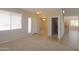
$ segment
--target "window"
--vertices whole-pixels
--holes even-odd
[[[28,33],[31,33],[31,17],[28,17]]]
[[[10,30],[10,13],[9,12],[1,11],[0,12],[0,31],[6,30]]]
[[[9,30],[17,29],[21,29],[21,21],[22,15],[18,13],[16,13],[5,11],[0,10],[0,31]]]
[[[79,20],[71,20],[70,23],[71,26],[79,26],[78,21],[79,23]]]
[[[11,29],[20,29],[21,27],[21,14],[12,13],[11,16]]]

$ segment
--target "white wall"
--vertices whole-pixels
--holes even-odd
[[[64,33],[64,20],[63,15],[60,15],[58,21],[58,38],[61,39],[63,37]]]
[[[13,40],[18,39],[24,38],[28,33],[27,34],[28,30],[28,20],[27,20],[29,16],[32,16],[32,14],[23,10],[19,9],[11,8],[2,8],[4,9],[0,9],[1,10],[5,10],[10,11],[17,12],[22,14],[22,29],[15,30],[9,31],[0,31],[0,43]],[[35,29],[35,31],[36,31],[36,30]]]
[[[48,36],[52,36],[52,25],[51,18],[48,18],[48,22],[47,20],[48,24]]]
[[[40,33],[39,32],[39,27],[40,29],[39,24],[39,18],[35,16],[31,16],[32,18],[32,30],[31,28],[32,34]]]

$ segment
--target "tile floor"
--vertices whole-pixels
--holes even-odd
[[[76,31],[72,31],[74,30],[70,31],[67,33],[66,34],[63,39],[59,40],[55,37],[50,37],[43,35],[30,35],[22,39],[19,39],[11,41],[1,44],[0,45],[0,50],[3,51],[78,51],[79,49],[79,33]]]

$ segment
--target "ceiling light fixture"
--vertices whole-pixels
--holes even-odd
[[[63,15],[65,12],[63,8],[62,11]]]
[[[45,21],[47,19],[43,18],[42,20]]]
[[[65,13],[64,9],[63,11],[63,15]]]
[[[39,13],[41,12],[36,12],[37,15],[41,14]]]

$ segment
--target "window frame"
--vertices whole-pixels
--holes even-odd
[[[6,20],[9,20],[10,23],[9,23],[9,29],[3,29],[3,30],[0,30],[0,31],[17,30],[17,29],[22,29],[22,13],[18,13],[18,12],[10,12],[10,11],[0,10],[0,13],[4,14],[4,15],[8,15],[8,14],[5,14],[5,13],[9,13],[9,16],[10,18]],[[17,17],[17,20],[21,20],[19,21],[20,23],[18,23],[19,24],[19,27],[16,27],[15,29],[12,29],[12,14],[14,14],[15,16]],[[19,15],[19,16],[16,16],[16,15]],[[19,19],[18,17],[20,17]],[[4,21],[5,21],[5,20]],[[5,23],[6,23],[6,22]],[[6,28],[7,28],[7,27]]]

